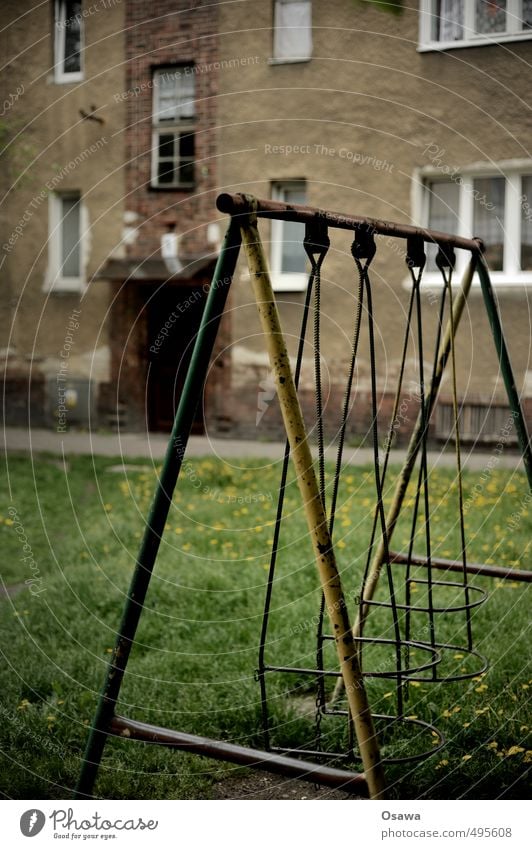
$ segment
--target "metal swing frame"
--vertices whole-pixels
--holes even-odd
[[[88,738],[74,798],[91,798],[107,738],[114,736],[154,743],[197,754],[341,789],[351,794],[377,796],[368,786],[368,775],[289,757],[277,751],[262,751],[148,724],[118,715],[116,709],[122,683],[140,619],[173,495],[183,461],[197,406],[201,398],[216,337],[242,243],[241,225],[253,214],[259,218],[273,218],[304,223],[320,220],[329,227],[350,230],[363,227],[372,233],[406,239],[414,237],[438,245],[442,250],[457,248],[469,251],[471,255],[470,273],[477,272],[515,425],[529,485],[532,490],[532,450],[514,378],[498,310],[488,271],[482,256],[482,241],[389,222],[334,213],[303,206],[292,206],[267,200],[250,199],[249,196],[223,194],[217,198],[217,208],[231,217],[215,270],[157,486],[124,607],[113,651]],[[432,385],[427,396],[427,412],[432,409],[448,354],[442,345],[437,385]],[[411,441],[401,479],[407,483],[416,459],[416,452]],[[504,570],[496,576],[530,580],[532,573]],[[394,504],[397,519],[406,487],[397,493]],[[469,567],[473,573],[490,574],[489,567],[477,564]],[[389,552],[393,561],[401,562],[401,555]]]

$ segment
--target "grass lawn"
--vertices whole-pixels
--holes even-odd
[[[72,457],[66,469],[53,456],[26,457],[8,456],[0,524],[2,544],[1,576],[12,595],[2,601],[1,793],[8,798],[67,798],[79,772],[80,760],[158,473],[141,459],[135,464],[144,468],[117,473],[110,470],[119,459]],[[250,745],[261,746],[259,689],[254,678],[280,465],[243,460],[231,465],[212,459],[188,460],[174,500],[159,558],[121,696],[119,712],[138,719]],[[434,723],[446,736],[446,747],[419,763],[389,765],[387,772],[391,798],[526,798],[532,758],[530,699],[532,680],[528,627],[530,587],[523,583],[476,578],[471,582],[488,593],[487,602],[473,609],[474,646],[491,660],[487,674],[445,685],[416,680],[409,687],[405,714]],[[269,664],[308,666],[315,662],[315,624],[319,603],[317,577],[295,482],[287,490],[287,519],[283,527],[267,657]],[[136,743],[111,740],[107,745],[96,794],[111,798],[217,798],[216,781],[235,774],[235,767]],[[524,475],[495,470],[464,475],[469,560],[530,569],[531,512]],[[350,468],[344,475],[335,530],[338,559],[353,615],[370,527],[374,489],[371,468]],[[311,677],[272,675],[268,677],[274,742],[284,745],[314,745],[314,691]],[[456,483],[451,471],[437,470],[431,474],[432,543],[436,556],[455,557],[459,554]],[[384,754],[390,758],[434,747],[432,734],[405,728],[400,735],[383,737]],[[395,695],[393,679],[370,678],[367,688],[374,713],[394,713]],[[436,614],[437,639],[461,647],[465,638],[464,613]],[[322,718],[322,747],[333,750],[346,744],[345,720],[334,717]],[[478,668],[478,661],[457,649],[444,652],[441,669],[452,675]],[[393,636],[389,608],[375,608],[369,618],[368,635]],[[366,669],[392,669],[393,656],[377,645],[367,651]],[[464,592],[456,588],[436,587],[433,595],[437,607],[459,606]],[[405,548],[413,500],[410,493],[393,547]],[[412,601],[421,607],[426,593],[423,569],[417,571]],[[427,616],[412,614],[412,636],[422,638],[427,631]],[[403,600],[404,566],[393,566],[398,599]],[[410,652],[410,662],[426,663],[427,652]],[[435,577],[458,581],[460,576],[438,573]],[[423,554],[420,526],[415,550]],[[385,600],[386,582],[381,581],[380,600]],[[33,579],[33,595],[23,582]]]

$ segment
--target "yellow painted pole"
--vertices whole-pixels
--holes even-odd
[[[289,358],[279,319],[266,260],[260,239],[255,215],[251,214],[241,226],[242,240],[247,257],[262,326],[266,338],[271,367],[275,377],[277,392],[311,538],[327,609],[333,632],[350,711],[353,721],[370,797],[378,800],[384,797],[385,783],[378,745],[344,596],[325,513],[320,495],[303,418],[291,370]]]

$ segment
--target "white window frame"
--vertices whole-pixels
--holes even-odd
[[[295,272],[290,273],[282,272],[282,249],[284,221],[272,218],[270,236],[271,240],[270,261],[272,281],[272,287],[274,291],[296,292],[305,291],[308,283],[308,275],[307,271],[299,273]],[[302,180],[280,180],[272,183],[272,200],[285,202],[285,189],[306,188],[306,182]]]
[[[193,181],[183,181],[171,184],[158,182],[159,144],[159,136],[165,134],[181,135],[189,133],[195,135],[197,119],[195,109],[192,118],[181,121],[158,121],[159,108],[158,101],[158,95],[159,87],[156,83],[157,76],[167,73],[177,73],[181,71],[185,73],[188,67],[194,75],[194,65],[184,66],[167,66],[154,69],[152,73],[153,92],[152,117],[152,142],[151,175],[150,186],[160,191],[190,190],[194,188],[196,184],[195,168]],[[196,161],[196,151],[193,157],[183,158],[183,161],[190,161],[194,165]]]
[[[476,46],[483,46],[516,41],[524,41],[532,39],[532,30],[521,30],[519,26],[522,16],[522,0],[507,0],[507,28],[505,32],[490,34],[476,33],[475,28],[475,18],[476,4],[475,0],[463,0],[464,8],[463,28],[466,36],[461,40],[449,41],[437,41],[432,38],[433,24],[437,6],[437,0],[420,0],[419,29],[419,39],[418,52],[439,51],[444,51],[457,48],[468,48]]]
[[[80,22],[80,70],[68,73],[63,70],[65,54],[66,10],[66,5],[65,0],[55,0],[54,5],[54,81],[59,84],[71,83],[81,81],[84,77],[83,68],[84,46],[84,19],[82,14]]]
[[[88,241],[86,235],[88,231],[87,213],[83,201],[81,193],[77,191],[64,191],[66,192],[50,193],[48,205],[49,216],[48,239],[48,264],[43,289],[48,292],[61,293],[83,293],[86,289],[86,270],[88,259]],[[80,206],[79,224],[80,264],[80,275],[73,277],[66,277],[61,274],[62,262],[62,201],[67,198],[78,198]]]
[[[273,19],[273,43],[272,48],[273,56],[268,60],[270,64],[291,64],[305,62],[309,62],[312,57],[313,46],[312,39],[312,4],[311,0],[274,0]],[[280,28],[278,20],[282,7],[296,2],[303,3],[308,7],[309,15],[309,26],[306,35],[308,44],[307,49],[301,56],[287,57],[280,55],[279,34]]]
[[[461,180],[458,215],[461,222],[460,232],[455,234],[470,238],[476,235],[473,231],[474,209],[473,181],[477,178],[486,177],[504,177],[506,181],[505,198],[503,263],[503,271],[490,271],[490,277],[493,285],[506,289],[514,287],[532,286],[532,270],[521,271],[519,267],[521,255],[521,177],[532,176],[532,159],[502,161],[498,163],[477,163],[463,167],[459,172],[450,166],[447,172],[431,166],[421,168],[416,171],[412,182],[414,219],[422,227],[429,227],[429,212],[430,194],[426,187],[428,182],[437,181],[445,181],[450,173]],[[456,250],[457,263],[454,281],[458,284],[467,264],[469,255],[467,251]],[[425,271],[422,279],[425,284],[435,285],[442,282],[440,272]],[[480,286],[476,274],[472,286]],[[412,284],[409,277],[408,285]]]

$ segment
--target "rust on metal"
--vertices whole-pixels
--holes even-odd
[[[321,220],[329,226],[340,229],[354,230],[363,226],[372,234],[404,238],[418,237],[429,243],[434,243],[446,247],[450,246],[480,254],[484,249],[483,241],[477,238],[472,239],[444,233],[426,228],[418,228],[410,225],[328,211],[302,205],[288,204],[267,199],[256,199],[256,207],[253,211],[260,218],[273,218],[305,223]],[[232,216],[249,215],[251,208],[248,195],[223,193],[217,197],[216,205],[219,211]]]
[[[485,564],[477,564],[467,563],[465,571],[470,574],[482,575],[493,578],[505,579],[529,583],[532,582],[532,571],[524,570],[519,570],[498,566],[492,566]],[[414,566],[427,566],[427,558],[413,555],[409,558],[408,553],[390,552],[390,563],[405,564],[409,562]],[[463,572],[463,563],[460,561],[432,557],[430,561],[432,568],[440,570],[456,572]]]
[[[329,767],[273,753],[246,747],[235,744],[164,728],[116,715],[111,722],[109,732],[118,736],[166,746],[188,752],[266,771],[338,789],[351,794],[367,797],[368,790],[364,774]]]

